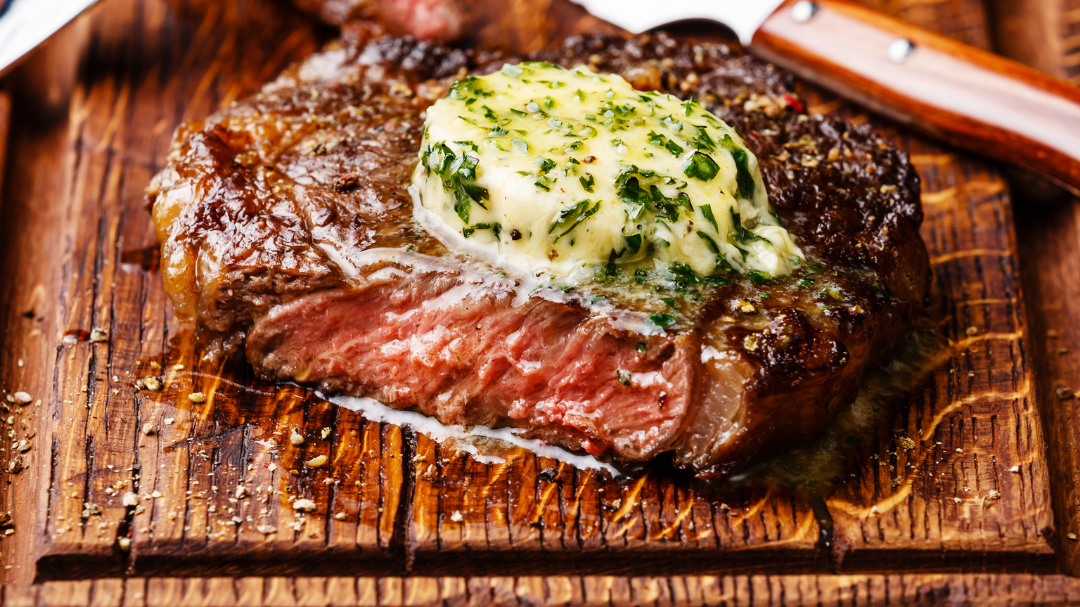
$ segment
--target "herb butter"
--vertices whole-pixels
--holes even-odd
[[[568,70],[545,63],[521,63],[486,76],[471,76],[455,83],[447,95],[428,109],[420,156],[413,182],[419,197],[416,217],[455,248],[502,264],[532,271],[581,276],[597,271],[611,275],[623,269],[686,264],[701,276],[732,270],[776,275],[787,274],[804,256],[771,212],[756,159],[736,131],[692,100],[684,101],[662,93],[637,91],[620,76],[594,73],[583,66]]]

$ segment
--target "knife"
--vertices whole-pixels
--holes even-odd
[[[708,19],[728,26],[750,52],[897,121],[966,150],[1033,171],[1080,196],[1080,90],[1017,63],[899,21],[847,0],[574,0],[596,16],[635,33],[686,19]]]
[[[8,72],[28,53],[50,37],[96,2],[96,0],[0,0],[0,77]]]

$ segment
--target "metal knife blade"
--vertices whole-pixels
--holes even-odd
[[[12,68],[28,53],[50,37],[96,2],[98,0],[12,0],[0,13],[0,77]],[[0,0],[0,6],[5,3]]]
[[[687,19],[705,19],[715,21],[728,27],[736,34],[744,46],[749,44],[754,33],[781,4],[783,0],[573,0],[594,15],[634,33],[640,33],[656,27]]]

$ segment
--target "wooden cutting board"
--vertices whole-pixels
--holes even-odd
[[[32,550],[36,579],[182,575],[501,575],[888,572],[1048,572],[1056,569],[1054,518],[1022,293],[1019,284],[1009,199],[1001,177],[976,160],[896,132],[923,179],[924,230],[936,275],[927,318],[951,344],[876,433],[865,436],[831,490],[817,497],[768,488],[713,490],[656,470],[613,480],[517,450],[501,464],[482,464],[410,430],[372,423],[296,388],[257,383],[243,365],[216,367],[199,362],[189,331],[175,322],[151,251],[156,244],[141,192],[160,166],[173,128],[257,89],[285,65],[314,51],[328,34],[267,0],[111,1],[54,53],[86,48],[59,92],[27,82],[14,88],[18,115],[0,214],[8,230],[0,254],[6,284],[2,323],[7,346],[0,361],[0,388],[32,395],[29,406],[11,404],[9,457],[20,439],[30,444],[5,502],[15,509],[19,544]],[[518,17],[475,30],[528,48],[542,45],[574,23],[588,30],[595,22],[557,19],[572,10],[557,2],[514,2]],[[850,111],[838,102],[808,90],[816,112]],[[162,391],[137,390],[136,381],[149,375],[165,380]],[[317,510],[299,516],[289,504],[292,498],[312,499]],[[66,82],[74,101],[59,114],[49,95],[62,100]],[[325,454],[331,464],[312,471],[302,463]],[[299,446],[287,440],[294,428],[306,438]]]

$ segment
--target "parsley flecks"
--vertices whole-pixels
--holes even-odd
[[[613,248],[609,254],[609,258],[605,268],[605,277],[612,278],[618,275],[619,270],[616,264],[616,261],[623,256],[626,251],[626,249],[616,252]]]
[[[595,181],[593,175],[587,173],[584,177],[579,177],[579,181],[581,185],[585,191],[591,193],[594,191]]]
[[[696,232],[698,236],[708,244],[710,248],[718,257],[721,253],[719,247],[713,238],[700,230]]]
[[[749,279],[755,284],[762,284],[768,282],[772,280],[772,276],[765,272],[755,270],[751,270],[746,273]]]
[[[445,188],[455,194],[454,211],[465,224],[469,223],[471,204],[475,203],[486,209],[482,201],[489,199],[488,189],[476,183],[476,170],[479,160],[462,151],[459,157],[446,143],[439,143],[426,148],[424,161],[425,167],[440,177]]]
[[[616,180],[616,193],[621,201],[631,207],[630,217],[635,220],[639,219],[647,208],[651,206],[652,198],[650,194],[640,186],[639,178],[645,176],[645,173],[639,173],[636,167],[631,167],[619,174]]]
[[[555,162],[549,159],[542,157],[538,157],[537,162],[539,166],[539,172],[542,174],[546,173],[557,166]]]
[[[600,202],[597,202],[590,207],[591,200],[585,199],[567,207],[562,210],[549,230],[549,234],[559,231],[554,240],[555,243],[571,232],[584,221],[598,212],[600,207]]]
[[[743,226],[741,220],[740,214],[731,207],[730,212],[732,222],[731,229],[732,235],[734,239],[738,244],[745,245],[751,242],[758,241],[768,242],[767,240]],[[740,247],[744,252],[746,248]]]
[[[755,188],[755,183],[752,175],[749,169],[749,157],[747,151],[740,147],[735,147],[730,151],[735,162],[737,170],[737,181],[738,195],[750,200],[753,196]]]
[[[693,142],[697,149],[708,152],[711,152],[715,150],[716,146],[715,142],[708,133],[705,127],[690,125],[697,130],[697,135],[694,137]]]
[[[701,283],[701,279],[698,276],[688,264],[681,262],[673,262],[668,266],[668,271],[672,276],[673,281],[676,285],[676,289],[682,291],[688,289]]]
[[[713,227],[716,232],[719,233],[718,223],[715,217],[710,204],[704,204],[699,206],[702,214],[705,218]]]
[[[631,255],[636,255],[640,251],[642,243],[642,234],[637,233],[626,237],[627,250],[629,251]]]
[[[666,149],[667,151],[676,156],[682,155],[686,151],[679,144],[672,140],[667,139],[665,136],[651,131],[649,134],[649,140],[652,145]]]
[[[692,213],[694,208],[688,195],[684,192],[679,192],[675,199],[675,202],[686,209]]]
[[[664,313],[652,313],[649,317],[648,323],[658,328],[665,329],[674,324],[675,318],[673,315]]]
[[[719,171],[719,167],[713,159],[700,151],[696,151],[687,162],[684,168],[684,172],[686,176],[704,181],[711,181]]]

